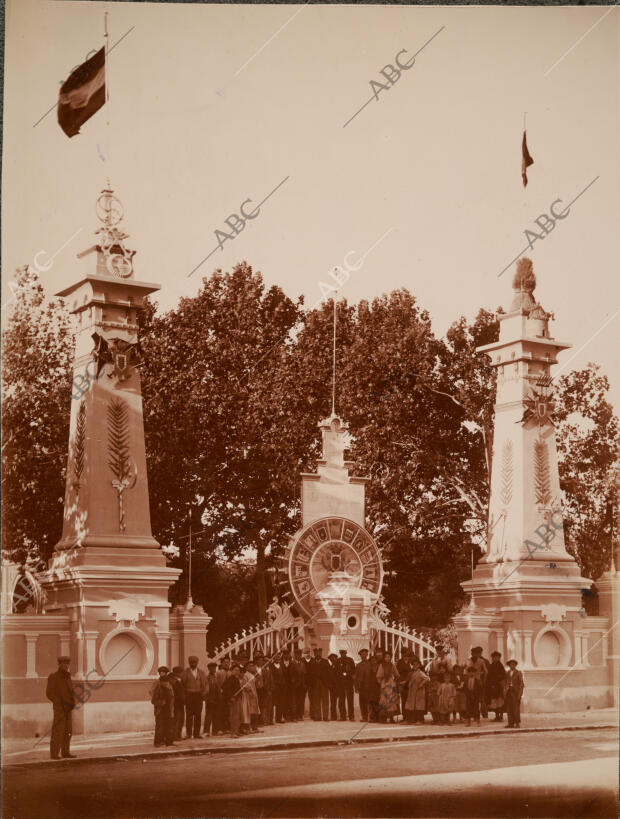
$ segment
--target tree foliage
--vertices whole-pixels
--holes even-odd
[[[300,472],[313,471],[321,451],[317,423],[335,410],[348,424],[354,475],[368,475],[366,523],[383,552],[387,573],[386,601],[394,617],[416,627],[444,627],[463,601],[461,585],[485,544],[496,372],[476,348],[498,338],[497,314],[481,309],[473,322],[458,318],[442,339],[434,336],[429,315],[405,288],[356,305],[337,302],[336,391],[332,391],[333,301],[307,311],[245,263],[203,279],[199,292],[161,315],[151,302],[141,316],[143,404],[153,532],[174,564],[188,570],[188,532],[192,529],[192,597],[211,613],[210,644],[263,617],[268,597],[277,589],[278,557],[300,524]],[[18,298],[4,334],[4,505],[3,550],[14,557],[49,553],[61,530],[69,415],[72,338],[66,313],[59,303],[45,305],[42,291],[33,274],[22,270]],[[557,379],[558,445],[568,544],[586,575],[595,578],[609,563],[617,488],[619,425],[606,398],[609,383],[593,364]],[[173,602],[186,602],[187,570],[172,594]]]
[[[3,409],[2,414],[3,441],[2,446],[2,553],[16,562],[49,557],[62,532],[63,508],[69,427],[73,349],[73,335],[69,317],[61,301],[46,302],[43,289],[35,272],[26,266],[17,271],[15,297],[2,334],[3,359],[2,378]]]

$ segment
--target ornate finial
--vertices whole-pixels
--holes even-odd
[[[516,273],[513,279],[513,289],[533,293],[536,286],[536,278],[533,269],[533,264],[530,258],[525,257],[518,260]]]
[[[517,269],[513,281],[513,288],[515,292],[511,306],[509,311],[523,310],[528,313],[536,304],[532,294],[536,286],[536,278],[533,271],[533,265],[531,259],[523,257],[517,263]]]
[[[133,274],[133,267],[132,260],[135,252],[126,248],[123,242],[129,236],[117,226],[123,218],[123,208],[119,199],[115,195],[107,178],[107,187],[103,189],[96,203],[96,213],[103,226],[94,232],[98,237],[98,247],[103,254],[106,272],[111,275],[120,278],[130,278]]]

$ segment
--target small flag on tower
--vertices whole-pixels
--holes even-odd
[[[103,46],[96,54],[73,71],[60,88],[58,107],[58,121],[62,129],[69,138],[80,132],[80,127],[105,104],[105,50]]]
[[[529,153],[527,146],[526,135],[525,129],[523,133],[522,148],[522,174],[523,186],[526,187],[528,183],[527,174],[527,168],[535,162]]]

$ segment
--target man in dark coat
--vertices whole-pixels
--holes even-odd
[[[70,742],[72,734],[72,712],[75,707],[75,697],[69,668],[71,659],[67,656],[60,656],[58,660],[58,670],[48,676],[46,695],[53,705],[53,723],[51,731],[50,754],[52,759],[67,758],[76,758],[70,751]]]
[[[204,735],[207,736],[214,735],[221,732],[220,714],[221,710],[222,692],[216,677],[217,662],[211,661],[207,663],[208,672],[205,682],[205,692],[204,696],[205,702]]]
[[[328,661],[322,657],[322,648],[314,648],[314,656],[310,662],[309,669],[311,676],[311,715],[313,719],[327,721],[329,720],[329,682],[331,674],[330,666]]]
[[[508,721],[506,728],[520,728],[520,705],[524,689],[524,682],[522,673],[517,668],[517,660],[513,659],[508,661],[509,670],[506,675],[503,686],[505,703]]]
[[[305,713],[305,707],[306,695],[308,684],[307,680],[308,662],[303,658],[301,650],[297,649],[294,652],[294,657],[293,661],[297,669],[298,675],[298,681],[296,689],[296,716],[299,721],[303,721]]]
[[[381,693],[381,686],[377,676],[377,671],[383,660],[383,652],[380,648],[376,648],[375,652],[370,661],[370,669],[371,669],[368,692],[368,708],[369,722],[378,722],[379,718],[379,705]]]
[[[283,693],[283,711],[285,720],[291,722],[298,722],[297,709],[297,702],[298,692],[301,682],[301,669],[292,661],[290,652],[286,650],[282,652],[282,660],[281,669],[284,682]]]
[[[172,686],[168,680],[169,670],[166,666],[160,666],[158,670],[159,678],[151,688],[151,702],[154,706],[155,724],[154,746],[158,747],[164,744],[168,746],[174,745],[174,694]]]
[[[491,655],[491,661],[486,678],[485,699],[487,708],[495,711],[495,721],[503,721],[503,686],[506,675],[506,671],[501,661],[501,653],[495,650]]]
[[[330,653],[328,657],[329,669],[328,687],[329,691],[330,709],[330,717],[333,722],[338,719],[337,707],[340,705],[340,721],[346,720],[346,714],[343,710],[344,700],[344,685],[339,670],[337,662],[338,658],[335,653]]]
[[[358,692],[361,721],[366,722],[368,719],[368,697],[371,686],[373,673],[371,663],[368,657],[369,652],[368,649],[361,649],[359,653],[361,660],[355,667],[355,675],[354,680],[355,690]],[[376,670],[375,672],[375,681],[376,679]]]
[[[173,718],[174,728],[174,739],[179,741],[182,737],[182,733],[185,711],[185,690],[182,681],[183,668],[179,666],[175,666],[172,671],[168,679],[173,689],[174,697],[174,714]]]
[[[285,711],[287,695],[286,687],[287,683],[283,670],[282,656],[279,651],[273,658],[273,662],[271,667],[273,679],[273,703],[275,711],[274,723],[285,723]]]
[[[347,716],[350,721],[355,721],[354,707],[355,661],[349,657],[348,658],[346,649],[339,649],[340,656],[337,661],[338,670],[341,680],[341,689],[339,705],[341,716]]]

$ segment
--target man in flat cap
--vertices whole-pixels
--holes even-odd
[[[523,675],[517,668],[518,663],[516,659],[512,659],[508,661],[509,670],[504,681],[504,698],[508,721],[506,728],[520,728],[520,705],[524,687]]]
[[[205,708],[204,731],[205,736],[215,735],[221,731],[219,715],[221,710],[222,693],[216,677],[217,662],[210,660],[207,664],[208,672],[205,683]]]
[[[67,656],[59,656],[58,661],[58,670],[48,676],[46,695],[53,705],[53,723],[51,731],[50,748],[51,759],[68,758],[76,758],[70,751],[70,742],[72,734],[72,711],[75,707],[75,697],[69,668],[71,659]]]
[[[188,657],[189,668],[185,669],[182,676],[182,682],[185,690],[186,728],[186,739],[197,738],[201,738],[201,731],[202,705],[206,690],[206,675],[202,670],[198,668],[198,657],[194,655]]]
[[[151,702],[154,708],[155,722],[155,729],[154,746],[158,747],[164,744],[168,746],[174,745],[174,694],[172,686],[168,679],[169,669],[163,665],[158,668],[158,678],[151,689]]]

